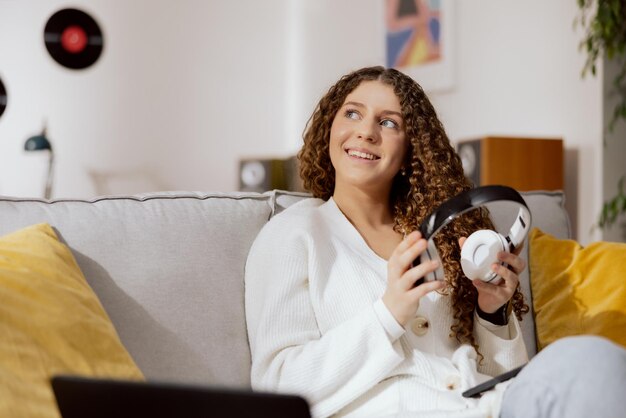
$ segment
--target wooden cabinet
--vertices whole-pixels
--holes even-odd
[[[477,139],[458,141],[457,150],[462,160],[465,173],[473,182],[476,186],[500,184],[512,187],[519,191],[538,190],[562,190],[564,186],[563,143],[562,139],[553,138],[549,139],[531,138],[501,137],[490,136]]]

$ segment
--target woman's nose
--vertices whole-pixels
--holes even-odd
[[[377,139],[377,135],[375,126],[374,122],[364,121],[360,124],[357,135],[359,139],[362,139],[371,142],[375,142]]]

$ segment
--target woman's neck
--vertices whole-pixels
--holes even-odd
[[[377,229],[393,225],[394,220],[390,206],[388,195],[370,194],[362,190],[357,189],[341,190],[335,189],[333,199],[341,211],[359,231],[363,228]]]

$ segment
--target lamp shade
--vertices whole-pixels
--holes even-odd
[[[41,133],[43,134],[33,136],[27,139],[23,148],[27,151],[53,150],[50,142],[45,135],[45,133]]]
[[[44,191],[44,196],[47,200],[51,198],[53,178],[53,173],[54,155],[51,143],[46,136],[45,126],[41,134],[33,136],[27,139],[24,145],[24,149],[28,152],[33,151],[48,151],[48,170],[45,188]]]

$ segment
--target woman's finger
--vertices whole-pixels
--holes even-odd
[[[413,289],[409,291],[412,297],[420,299],[430,292],[443,289],[447,286],[447,282],[440,280],[425,282],[417,286]]]
[[[502,282],[500,284],[496,284],[485,282],[480,279],[473,279],[472,282],[479,292],[493,296],[500,295]]]
[[[526,265],[526,261],[517,255],[505,252],[499,252],[497,255],[499,261],[503,262],[509,265],[509,266],[516,274],[520,274],[525,269]]]
[[[418,241],[421,237],[421,233],[418,231],[414,231],[405,237],[396,247],[392,253],[390,259],[393,257],[398,257]]]
[[[515,290],[519,282],[519,276],[515,272],[503,265],[497,264],[492,264],[492,271],[501,276],[505,283],[501,283],[497,286],[501,287],[505,287],[510,290]]]
[[[418,242],[421,237],[421,233],[418,231],[414,231],[403,239],[394,250],[388,261],[388,278],[395,279],[399,279],[408,268],[410,264],[404,261],[403,256],[404,253]]]
[[[398,257],[400,263],[408,268],[410,268],[412,265],[418,258],[426,249],[428,245],[427,241],[424,239],[420,239],[409,247],[402,253]]]
[[[412,288],[418,280],[424,277],[428,274],[436,270],[439,266],[439,261],[435,260],[429,260],[431,261],[426,261],[412,268],[405,272],[401,279],[403,288],[408,289]]]

